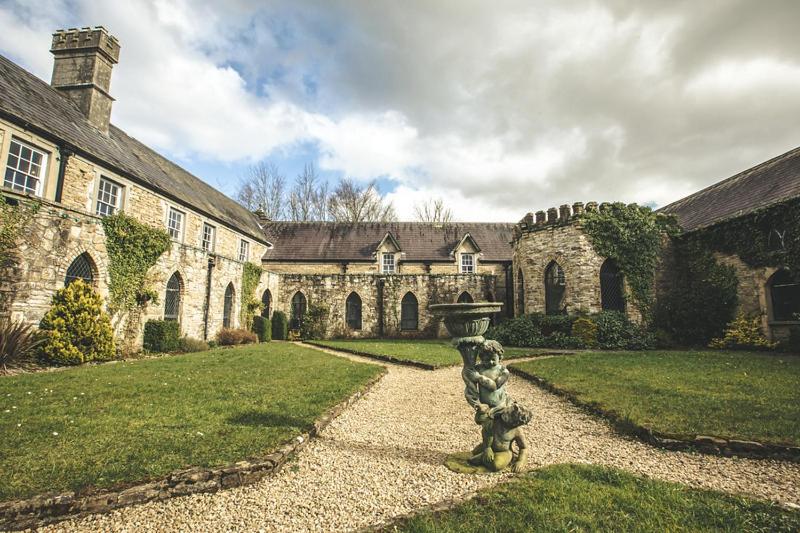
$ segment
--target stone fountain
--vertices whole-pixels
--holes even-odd
[[[445,463],[451,470],[470,473],[495,472],[510,468],[517,473],[523,470],[527,456],[522,427],[530,421],[532,413],[511,399],[505,388],[510,372],[501,363],[503,348],[497,341],[487,340],[482,336],[487,330],[492,316],[502,309],[502,303],[492,302],[441,304],[430,305],[430,310],[436,316],[441,317],[462,358],[463,364],[461,375],[465,385],[465,399],[475,413],[475,422],[481,427],[481,442],[471,451],[451,454]],[[513,445],[518,449],[515,453]]]

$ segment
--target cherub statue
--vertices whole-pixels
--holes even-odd
[[[482,465],[495,472],[502,470],[510,465],[513,472],[518,473],[522,471],[527,460],[527,448],[521,427],[531,421],[532,414],[529,410],[517,404],[513,403],[496,414],[488,432],[484,432],[484,438],[482,444],[482,450],[469,459],[469,463],[473,465]],[[514,458],[512,447],[512,443],[516,443],[518,450],[518,455]]]
[[[481,343],[477,348],[479,354],[480,362],[470,369],[465,368],[462,374],[465,379],[469,378],[475,385],[471,390],[468,385],[466,393],[467,401],[476,409],[475,422],[481,426],[482,441],[490,431],[495,413],[509,406],[511,401],[505,389],[505,385],[510,374],[506,367],[500,363],[503,352],[502,346],[497,341],[489,340]],[[483,449],[480,443],[472,452],[478,453]]]

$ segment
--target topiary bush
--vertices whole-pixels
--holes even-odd
[[[223,328],[217,335],[217,341],[219,345],[224,346],[256,343],[258,342],[258,338],[255,333],[244,329]]]
[[[115,354],[114,338],[109,315],[102,309],[102,299],[90,286],[81,280],[76,280],[66,287],[56,292],[53,297],[51,307],[40,323],[40,328],[44,340],[39,351],[40,358],[49,364],[72,365],[93,361],[105,361],[114,358]]]
[[[148,320],[144,325],[143,348],[145,351],[157,353],[166,353],[179,351],[180,345],[180,333],[178,321],[173,320]]]
[[[765,350],[774,349],[778,344],[770,341],[762,334],[759,317],[747,317],[743,314],[739,314],[727,327],[722,337],[713,339],[709,344],[710,348],[720,349]]]
[[[288,320],[286,314],[280,311],[273,311],[271,323],[272,325],[272,338],[276,340],[286,340],[288,336]]]
[[[596,348],[598,345],[598,326],[596,322],[590,318],[586,317],[578,317],[572,325],[572,335],[576,338],[587,348]]]
[[[253,318],[252,330],[257,336],[260,342],[267,342],[271,341],[272,335],[272,326],[271,322],[268,318],[256,315]]]

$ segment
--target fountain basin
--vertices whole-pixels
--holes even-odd
[[[502,310],[503,302],[478,302],[476,303],[435,304],[428,307],[434,315],[442,318],[449,333],[453,337],[474,337],[483,335],[488,329],[491,317]]]

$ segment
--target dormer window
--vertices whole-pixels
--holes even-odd
[[[40,196],[42,189],[42,180],[47,166],[47,153],[22,142],[12,137],[4,178],[4,186],[28,194]]]
[[[474,254],[470,253],[462,253],[461,256],[460,272],[466,274],[471,274],[475,272],[475,263]]]
[[[385,274],[391,274],[395,273],[395,253],[384,252],[382,253],[381,268],[381,272]]]

